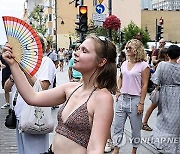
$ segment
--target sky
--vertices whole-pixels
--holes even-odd
[[[2,16],[11,16],[16,17],[21,19],[23,17],[23,13],[24,5],[25,0],[0,0],[0,45],[4,45],[6,41],[7,41],[5,32],[4,27],[3,21],[2,20]]]

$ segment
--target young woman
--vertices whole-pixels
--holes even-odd
[[[62,103],[63,105],[58,114],[58,124],[52,145],[52,147],[50,151],[56,154],[72,154],[76,153],[81,154],[104,154],[104,148],[110,129],[113,116],[113,99],[111,93],[115,93],[116,89],[116,46],[104,37],[98,37],[94,35],[89,35],[86,39],[80,46],[78,50],[75,54],[74,63],[74,68],[82,73],[82,82],[72,82],[61,85],[53,89],[40,92],[34,92],[33,88],[30,86],[21,70],[13,57],[12,50],[7,46],[5,46],[3,56],[9,65],[19,92],[28,104],[40,106],[54,106]]]
[[[121,144],[126,120],[128,116],[129,117],[131,125],[132,131],[132,143],[133,145],[132,154],[136,154],[136,151],[140,143],[135,141],[140,141],[141,133],[140,135],[142,117],[144,108],[144,102],[148,85],[149,73],[150,72],[148,63],[144,61],[146,61],[146,56],[143,45],[140,40],[135,39],[131,39],[133,40],[128,41],[126,45],[126,56],[127,60],[123,62],[122,66],[121,67],[121,72],[118,83],[118,90],[116,95],[117,97],[117,102],[115,114],[114,130],[113,135],[113,141],[114,149],[113,154],[119,154],[120,144]]]
[[[180,64],[177,63],[177,61],[180,56],[180,48],[176,45],[172,45],[167,49],[167,53],[169,57],[169,61],[167,62],[161,62],[159,63],[155,72],[152,77],[152,79],[153,83],[159,86],[160,86],[160,95],[158,104],[158,111],[156,123],[155,127],[153,130],[153,135],[154,141],[152,142],[157,148],[163,150],[162,154],[163,153],[177,154],[180,149],[179,139],[180,135],[180,94],[179,96],[180,88]]]
[[[153,102],[152,102],[148,108],[145,114],[142,125],[142,129],[148,131],[152,131],[152,128],[148,125],[148,121],[152,113],[157,106],[157,104]],[[163,61],[167,61],[169,60],[167,52],[167,49],[165,48],[161,48],[158,53],[158,63],[157,61],[156,68],[160,62]],[[148,81],[151,82],[153,85],[154,88],[154,85],[152,81]]]

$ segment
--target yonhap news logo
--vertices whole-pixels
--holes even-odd
[[[161,143],[172,144],[179,145],[179,149],[180,147],[180,137],[163,137],[159,138],[147,137],[141,137],[143,138],[135,137],[136,138],[132,137],[127,136],[129,135],[123,134],[124,135],[119,135],[119,136],[115,138],[118,140],[114,142],[119,143],[121,144],[119,144],[121,148],[122,146],[126,145],[126,143],[134,144],[138,145],[139,144],[153,144],[151,145],[158,144],[163,144]]]

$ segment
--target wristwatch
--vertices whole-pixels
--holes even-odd
[[[9,78],[11,82],[14,82],[13,78],[10,76]]]

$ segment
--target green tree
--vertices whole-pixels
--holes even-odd
[[[31,26],[38,32],[42,34],[44,36],[46,33],[47,29],[45,25],[45,24],[47,21],[47,14],[45,17],[43,14],[43,9],[42,7],[38,5],[39,6],[36,6],[32,12],[31,12],[29,17],[28,18],[31,22]]]
[[[126,42],[127,41],[134,38],[137,38],[138,34],[141,34],[142,38],[141,40],[143,44],[145,47],[146,49],[147,45],[147,42],[151,40],[150,39],[149,34],[147,30],[143,30],[143,29],[138,27],[135,23],[131,21],[131,22],[128,26],[123,29],[123,30],[125,34],[124,33],[125,37]]]
[[[137,38],[137,35],[140,34],[142,35],[142,39],[141,40],[143,44],[145,47],[146,49],[147,47],[147,42],[151,40],[150,39],[148,31],[145,29],[144,31],[143,29],[138,27],[136,24],[131,21],[129,25],[120,30],[124,32],[125,42],[126,42],[131,39],[136,38]],[[94,33],[99,36],[104,36],[108,37],[108,29],[104,28],[100,26],[94,26],[94,25],[93,21],[90,21],[90,24],[87,34],[92,33]],[[123,43],[124,42],[120,42],[120,35],[119,31],[112,30],[112,40],[115,44],[119,44],[119,45]]]

